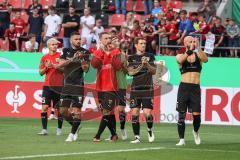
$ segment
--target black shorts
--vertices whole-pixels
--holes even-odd
[[[176,110],[179,112],[187,112],[187,111],[191,113],[194,112],[201,112],[201,96],[200,85],[196,84],[184,83],[180,83],[178,91],[177,99],[177,103]]]
[[[64,87],[63,85],[61,96],[61,107],[69,107],[67,108],[72,107],[81,108],[83,103],[84,95],[84,90],[83,85],[79,86],[75,85],[65,85]]]
[[[100,108],[105,109],[109,111],[112,111],[117,104],[117,93],[113,91],[112,92],[108,91],[110,92],[98,92],[98,100],[100,104]]]
[[[46,105],[51,106],[51,101],[52,103],[54,108],[58,108],[60,103],[60,95],[62,88],[63,87],[57,87],[47,86],[43,86],[42,99],[42,105]]]
[[[121,106],[126,106],[126,89],[119,89],[118,93],[117,91],[117,95],[118,105]]]
[[[130,94],[130,108],[140,108],[144,109],[145,108],[149,109],[153,109],[153,89],[149,88],[144,88],[146,89],[140,89],[132,90]]]

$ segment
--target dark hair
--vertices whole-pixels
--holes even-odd
[[[194,16],[198,16],[198,13],[196,12],[192,12],[192,14],[190,15]]]
[[[76,31],[74,32],[72,32],[70,36],[71,37],[76,35],[80,35],[80,33]]]
[[[39,10],[37,6],[36,6],[32,9],[35,10],[35,9]]]
[[[30,39],[34,37],[36,37],[36,35],[31,33],[28,35],[29,39]]]
[[[55,7],[51,5],[51,7],[50,5],[48,9],[51,10],[55,11]]]
[[[69,8],[77,9],[76,8],[74,5],[69,5]]]
[[[134,20],[133,23],[133,24],[137,23],[139,25],[140,24],[138,20]]]
[[[181,9],[180,14],[184,14],[187,15],[187,11],[186,10],[182,10]]]
[[[110,33],[103,31],[105,32],[103,32],[99,34],[99,38],[101,39],[103,35],[109,34]]]
[[[139,43],[140,40],[144,40],[144,41],[146,40],[142,37],[137,37],[134,39],[134,43],[135,45]]]

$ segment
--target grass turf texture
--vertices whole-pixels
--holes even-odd
[[[48,126],[49,136],[41,136],[37,135],[41,128],[40,120],[30,119],[18,119],[0,118],[0,160],[6,157],[11,157],[16,156],[16,160],[20,158],[19,156],[29,156],[34,155],[47,156],[45,157],[22,157],[22,159],[31,159],[35,160],[39,159],[44,160],[75,160],[79,159],[83,160],[98,159],[100,160],[107,159],[128,160],[133,159],[142,160],[149,159],[184,160],[235,160],[239,160],[240,154],[240,126],[211,126],[205,125],[201,126],[200,131],[202,142],[200,146],[195,146],[192,134],[192,126],[187,124],[185,134],[186,146],[182,147],[177,147],[174,145],[178,142],[176,124],[154,124],[155,142],[150,144],[147,139],[146,124],[142,122],[141,129],[141,144],[130,144],[129,141],[133,139],[131,124],[127,123],[126,127],[128,135],[128,140],[124,141],[120,140],[115,143],[114,144],[103,140],[111,134],[107,128],[101,138],[103,142],[97,143],[93,143],[92,138],[95,134],[98,128],[98,122],[82,122],[82,127],[79,133],[79,138],[77,142],[70,143],[66,143],[65,140],[70,130],[70,126],[64,120],[63,130],[63,134],[57,137],[55,132],[57,124],[56,120],[49,121]]]

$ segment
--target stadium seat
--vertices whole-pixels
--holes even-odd
[[[126,3],[126,9],[129,13],[129,11],[133,11],[133,0],[127,0]]]
[[[125,16],[122,14],[113,14],[110,21],[110,26],[120,26],[124,23],[125,19]]]
[[[62,12],[60,13],[64,12],[66,12],[64,13],[68,12],[69,4],[69,0],[57,0],[56,3],[56,7],[57,11]]]
[[[21,9],[22,7],[22,0],[9,0],[9,4],[11,4],[12,5],[14,9]]]
[[[78,11],[82,11],[85,7],[85,0],[73,0],[72,3],[73,7],[74,5]]]
[[[103,5],[102,10],[108,12],[114,12],[115,10],[115,0],[104,0],[103,3]]]
[[[139,21],[140,23],[142,19],[142,16],[138,14],[134,14],[134,19]]]
[[[144,12],[144,2],[142,0],[138,0],[136,1],[135,12]]]
[[[183,6],[182,1],[176,0],[175,0],[171,2],[171,7],[175,8],[176,9],[182,9]]]
[[[47,10],[50,5],[51,7],[54,3],[54,0],[41,0],[41,2],[43,9]]]
[[[93,12],[100,12],[101,10],[101,0],[89,0],[88,3],[88,7],[90,7],[92,13]]]
[[[32,3],[32,0],[25,0],[24,3],[23,9],[24,7],[24,9],[28,9],[29,5],[33,4]]]
[[[102,23],[103,27],[108,27],[109,25],[109,15],[104,13],[103,11],[101,14],[97,14],[95,18],[96,19],[102,19]]]

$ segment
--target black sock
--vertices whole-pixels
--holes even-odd
[[[148,115],[146,118],[146,122],[149,130],[151,130],[153,126],[153,116],[152,115]]]
[[[132,116],[132,125],[133,131],[135,136],[140,134],[140,127],[139,120],[139,116],[133,115]]]
[[[80,125],[81,121],[80,119],[76,118],[74,118],[73,121],[71,132],[73,134],[75,134],[77,131]]]
[[[67,121],[72,127],[73,123],[72,121],[71,121]]]
[[[107,126],[108,127],[110,131],[112,136],[116,135],[116,120],[115,115],[108,115],[107,117],[108,121]]]
[[[201,116],[199,115],[193,115],[193,121],[194,131],[197,132],[198,132],[199,128],[200,128],[201,120]]]
[[[125,127],[126,117],[126,113],[124,112],[120,112],[119,115],[120,125],[120,129],[124,129]]]
[[[107,125],[108,121],[108,118],[105,118],[108,116],[103,116],[100,122],[98,131],[95,137],[95,138],[100,139],[100,137],[102,133],[105,129]]]
[[[63,122],[63,118],[61,114],[59,114],[58,117],[58,128],[61,129],[62,127]]]
[[[181,113],[180,111],[179,116],[178,125],[177,123],[178,127],[178,131],[179,137],[180,139],[184,139],[185,129],[185,121],[186,113]]]
[[[47,123],[48,121],[47,112],[42,112],[41,115],[42,127],[43,129],[47,129]]]

